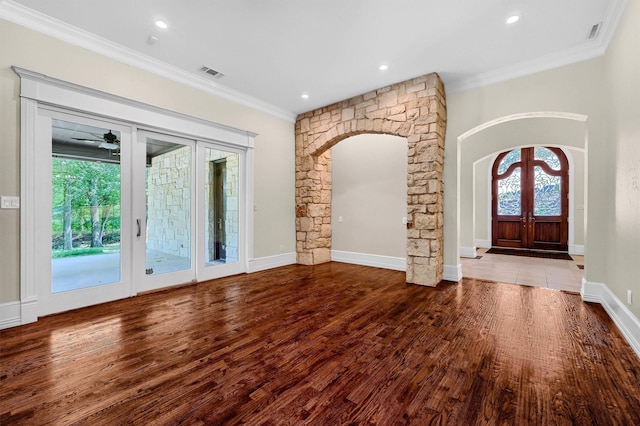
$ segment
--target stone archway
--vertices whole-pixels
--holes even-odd
[[[380,133],[405,137],[408,142],[407,210],[407,282],[435,287],[443,278],[443,186],[442,182],[446,117],[446,105],[444,87],[438,75],[434,73],[373,91],[341,102],[299,115],[295,124],[296,142],[296,196],[297,264],[314,265],[331,261],[331,167],[330,148],[347,137],[365,133]]]

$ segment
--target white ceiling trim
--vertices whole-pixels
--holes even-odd
[[[465,78],[449,81],[446,85],[446,92],[452,94],[509,80],[594,58],[604,55],[615,34],[628,0],[614,0],[609,15],[605,20],[597,38],[593,43],[581,45],[565,51],[500,69]]]
[[[524,62],[497,70],[479,74],[468,78],[447,82],[446,87],[447,94],[456,93],[493,84],[498,83],[544,71],[601,56],[605,53],[606,47],[596,44],[588,46],[583,45],[573,49],[550,55],[530,61]]]
[[[296,118],[295,113],[222,85],[207,78],[186,71],[107,40],[28,8],[10,0],[0,0],[0,17],[37,31],[95,52],[102,55],[195,88],[210,93],[251,108],[294,123]],[[444,76],[446,91],[451,94],[489,85],[598,57],[604,55],[614,35],[628,0],[612,0],[608,16],[604,20],[599,36],[591,42],[585,42],[572,49],[495,70],[466,77],[448,79]],[[445,70],[433,70],[445,74]]]
[[[28,28],[121,62],[223,98],[290,122],[295,122],[297,115],[292,112],[234,90],[203,77],[197,76],[178,68],[97,36],[81,29],[72,26],[16,3],[11,0],[0,0],[0,18],[7,20]]]

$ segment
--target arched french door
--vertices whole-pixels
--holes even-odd
[[[516,149],[499,154],[494,163],[492,170],[492,245],[496,247],[505,247],[525,249],[568,251],[568,199],[569,169],[567,159],[561,149],[548,147],[529,147]]]

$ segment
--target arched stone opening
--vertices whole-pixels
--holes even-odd
[[[296,197],[297,263],[307,265],[314,265],[331,261],[331,165],[330,148],[345,138],[365,133],[390,134],[406,138],[408,143],[407,205],[407,282],[435,287],[443,278],[443,186],[442,182],[446,120],[446,105],[444,87],[437,74],[430,74],[376,90],[326,107],[302,114],[296,119]]]

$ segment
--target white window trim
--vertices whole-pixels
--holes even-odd
[[[245,271],[249,271],[249,262],[253,257],[253,203],[254,195],[253,178],[254,144],[256,133],[226,126],[75,84],[14,66],[12,68],[21,79],[20,95],[21,99],[21,195],[20,302],[20,323],[24,324],[37,321],[38,309],[38,296],[34,270],[36,263],[35,244],[36,236],[35,191],[36,183],[35,147],[37,116],[40,107],[54,107],[102,118],[130,123],[134,131],[140,128],[152,128],[200,140],[242,149],[246,152],[245,183],[245,212],[244,216],[246,231],[244,240],[245,260]]]

